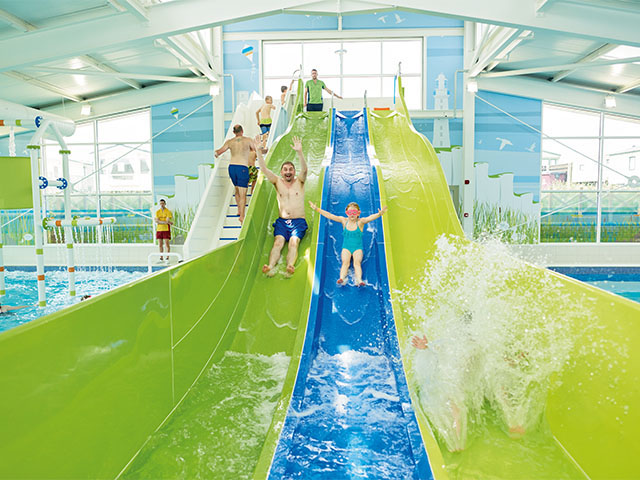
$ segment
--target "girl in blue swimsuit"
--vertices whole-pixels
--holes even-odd
[[[341,256],[342,264],[340,272],[340,277],[337,281],[338,284],[343,284],[346,279],[352,257],[356,283],[357,286],[363,286],[362,273],[363,245],[362,238],[364,225],[378,218],[387,210],[386,206],[381,209],[375,214],[360,219],[360,208],[358,204],[354,202],[349,203],[345,211],[348,217],[338,216],[323,210],[310,201],[311,208],[327,218],[342,223],[343,227],[343,240]]]

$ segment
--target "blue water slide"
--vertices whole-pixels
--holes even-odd
[[[411,404],[401,361],[391,305],[386,263],[382,222],[378,219],[366,225],[363,236],[364,248],[363,275],[366,286],[356,287],[351,271],[346,286],[337,285],[342,247],[342,224],[322,218],[320,225],[313,292],[304,346],[292,398],[269,474],[270,479],[323,478],[429,479],[433,477]],[[347,203],[354,201],[360,205],[363,217],[378,212],[380,199],[376,173],[367,155],[368,131],[366,113],[362,111],[334,113],[332,138],[333,156],[326,173],[323,187],[322,208],[343,217]]]

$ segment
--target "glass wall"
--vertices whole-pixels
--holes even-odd
[[[363,97],[366,89],[368,97],[394,97],[394,77],[398,69],[398,63],[402,62],[403,85],[405,89],[405,95],[410,109],[421,109],[423,104],[422,93],[423,43],[422,39],[390,39],[388,40],[371,40],[295,42],[263,42],[263,90],[265,94],[278,98],[281,86],[289,84],[293,72],[302,66],[305,77],[309,77],[311,69],[317,69],[321,80],[333,91],[344,97]]]
[[[69,160],[72,216],[115,217],[117,222],[111,227],[102,229],[88,228],[74,231],[75,242],[93,242],[97,239],[119,243],[153,243],[153,225],[150,217],[153,204],[152,185],[151,127],[149,109],[92,121],[78,125],[73,136],[66,139],[71,154]],[[43,151],[43,168],[48,179],[62,177],[62,160],[58,143],[51,140],[45,140]],[[64,199],[62,190],[49,188],[45,190],[44,203],[47,216],[61,218],[64,214]],[[64,238],[62,231],[51,231],[47,237],[49,242],[63,242]]]
[[[640,242],[640,167],[636,160],[640,155],[640,119],[618,116],[606,113],[574,109],[547,104],[543,105],[543,129],[541,187],[541,242]]]

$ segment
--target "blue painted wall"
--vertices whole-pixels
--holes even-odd
[[[348,29],[370,29],[393,28],[451,28],[463,26],[463,21],[460,20],[422,14],[418,13],[401,11],[398,10],[371,14],[345,15],[342,20],[343,30]]]
[[[224,61],[223,63],[224,73],[233,74],[237,106],[238,100],[239,92],[246,92],[247,96],[253,91],[260,92],[260,81],[259,60],[260,50],[258,40],[250,40],[248,41],[224,41],[223,48]],[[225,97],[225,112],[233,112],[231,81],[230,77],[225,77],[224,91]],[[300,16],[295,15],[296,18]]]
[[[433,132],[434,120],[426,118],[412,118],[412,122],[417,131],[429,139],[430,142],[433,142]],[[462,145],[462,119],[450,119],[449,121],[450,141],[452,146],[456,145],[458,146]]]
[[[444,28],[463,27],[463,21],[447,18],[397,10],[396,11],[367,14],[346,15],[342,17],[342,30],[355,29],[408,28]],[[320,15],[277,14],[272,16],[253,19],[225,25],[222,30],[226,32],[288,31],[327,30],[338,30],[338,16]]]
[[[213,114],[211,96],[199,96],[178,101],[151,106],[151,124],[153,136],[175,123],[169,130],[154,138],[152,142],[154,183],[154,189],[155,195],[172,195],[175,190],[174,174],[197,175],[198,165],[204,163],[213,163],[214,146],[213,141]],[[209,103],[192,115],[182,120],[182,118],[207,102]],[[173,108],[178,108],[177,119],[171,112]]]
[[[484,91],[479,91],[475,105],[475,161],[489,163],[489,175],[509,172],[514,174],[514,193],[533,193],[535,201],[539,201],[541,157],[541,134],[522,124],[495,108],[496,107],[540,130],[542,113],[542,100],[514,96]],[[494,107],[481,100],[489,101]]]
[[[338,26],[337,16],[306,15],[294,14],[277,14],[272,16],[258,18],[225,25],[223,27],[223,32],[246,32],[269,31],[296,31],[319,30],[337,30]]]
[[[454,91],[456,70],[463,70],[464,61],[463,36],[450,36],[446,37],[426,37],[426,61],[427,109],[434,109],[434,94],[436,87],[436,80],[440,73],[444,74],[447,80],[447,87],[449,91],[449,108],[453,109],[454,101]],[[463,99],[463,87],[462,74],[458,74],[457,97],[456,102],[458,108],[462,109]]]

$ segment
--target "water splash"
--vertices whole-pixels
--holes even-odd
[[[417,335],[425,335],[429,341],[427,350],[418,350],[409,345],[405,347],[412,375],[422,408],[450,452],[466,448],[469,427],[483,422],[485,399],[503,422],[503,429],[515,438],[536,427],[542,415],[552,376],[561,371],[570,360],[577,334],[569,326],[589,313],[583,298],[570,297],[562,288],[558,280],[509,255],[507,248],[493,239],[481,244],[442,235],[437,241],[432,259],[426,263],[422,277],[414,281],[414,287],[398,294]]]

